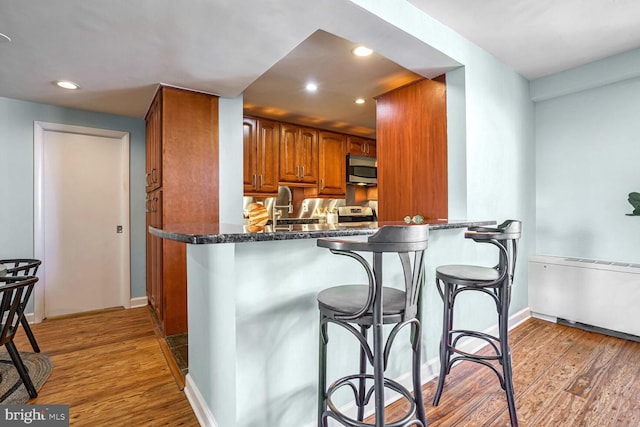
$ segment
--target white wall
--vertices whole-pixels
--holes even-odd
[[[541,255],[575,257],[636,263],[640,262],[640,246],[638,242],[640,217],[624,216],[634,210],[627,200],[629,192],[640,191],[640,120],[640,81],[639,72],[640,50],[636,50],[562,73],[532,82],[532,96],[540,101],[536,103],[536,197],[537,207],[536,252]],[[573,85],[560,85],[567,81],[574,81]]]

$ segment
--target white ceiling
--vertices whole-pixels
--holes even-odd
[[[248,87],[244,93],[244,107],[247,114],[343,132],[368,137],[375,137],[376,112],[375,97],[423,77],[404,68],[375,53],[368,57],[356,57],[351,52],[358,44],[319,30],[300,44]],[[303,88],[307,82],[318,83],[318,91],[310,93]],[[355,98],[364,98],[365,104],[355,104]]]
[[[408,71],[431,78],[460,64],[347,0],[320,1],[312,4],[295,0],[161,0],[57,0],[54,7],[50,0],[0,0],[0,32],[12,38],[10,43],[0,36],[0,96],[4,97],[143,118],[159,82],[230,97],[244,93],[245,101],[259,112],[270,106],[293,121],[314,120],[322,126],[363,134],[371,133],[372,114],[353,109],[352,98],[359,96],[372,97],[389,87],[384,74],[394,75]],[[409,0],[415,5],[488,51],[529,78],[539,77],[640,46],[640,0]],[[367,44],[378,53],[376,66],[367,71],[358,62],[348,67],[344,49],[357,42]],[[301,76],[322,78],[316,98],[309,98],[299,92]],[[82,85],[79,91],[61,91],[50,82],[59,79],[70,79]]]
[[[640,1],[636,0],[419,0],[408,0],[414,5],[492,54],[530,80],[562,71],[619,53],[640,47]]]

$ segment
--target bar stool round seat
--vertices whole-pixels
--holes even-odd
[[[369,285],[342,285],[326,289],[318,293],[317,298],[319,309],[324,315],[330,318],[343,315],[347,315],[358,312],[367,302],[369,291]],[[405,306],[406,293],[397,289],[388,287],[384,287],[383,292],[383,324],[398,323],[399,319],[404,312]],[[352,321],[355,323],[365,325],[370,325],[374,316],[370,313]]]
[[[438,405],[444,388],[445,378],[456,363],[464,361],[474,362],[490,368],[498,377],[501,388],[505,391],[512,426],[518,426],[512,377],[511,354],[508,342],[508,317],[517,251],[517,244],[521,234],[521,221],[508,220],[494,228],[486,227],[470,228],[464,236],[480,243],[490,243],[498,248],[498,264],[494,267],[467,265],[444,265],[436,268],[436,284],[444,303],[442,336],[440,346],[440,372],[437,389],[432,404]],[[454,303],[460,294],[469,291],[482,292],[494,301],[498,316],[498,336],[479,331],[467,329],[454,329]],[[487,355],[471,354],[461,349],[459,345],[465,338],[482,340],[492,348],[493,352]]]
[[[318,239],[318,246],[330,249],[332,253],[353,258],[364,268],[368,278],[368,284],[342,284],[325,289],[318,293],[317,298],[320,315],[319,360],[318,426],[326,426],[329,418],[345,426],[358,427],[370,426],[407,427],[427,427],[420,382],[421,350],[420,295],[424,277],[424,255],[428,241],[428,225],[393,225],[382,227],[365,241],[358,241],[334,239]],[[326,374],[328,334],[328,324],[341,326],[351,333],[360,344],[359,372],[337,378],[328,388]],[[413,393],[401,384],[383,376],[395,336],[406,326],[411,327],[411,335]],[[402,286],[382,286],[382,264],[383,254],[394,254],[399,257],[403,280]],[[384,406],[385,388],[398,393],[409,403],[406,412],[395,420],[385,423]],[[343,387],[352,390],[357,408],[356,418],[343,414],[332,400],[334,393]],[[375,424],[363,422],[365,407],[373,396],[375,408]],[[383,335],[383,325],[394,324],[385,339]],[[362,256],[363,252],[372,254],[372,264]],[[367,338],[369,329],[373,330],[373,344]],[[367,366],[372,366],[374,373],[367,373]]]
[[[482,284],[495,281],[499,278],[499,272],[494,268],[466,265],[446,265],[437,267],[436,272],[439,278],[443,280],[447,280],[468,286],[482,286]]]

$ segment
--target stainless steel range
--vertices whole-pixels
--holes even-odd
[[[359,206],[345,206],[341,207],[338,207],[338,223],[354,223],[367,222],[378,221],[375,213],[371,207]]]

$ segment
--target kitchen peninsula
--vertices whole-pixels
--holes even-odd
[[[259,232],[249,232],[246,225],[218,224],[193,224],[167,225],[162,229],[150,227],[149,231],[157,237],[187,243],[187,274],[189,342],[189,370],[185,390],[196,412],[204,425],[227,427],[269,426],[294,427],[314,425],[317,398],[317,360],[318,318],[316,293],[326,287],[340,283],[362,283],[367,280],[364,271],[353,260],[338,256],[316,246],[316,239],[322,237],[365,238],[386,223],[371,222],[355,226],[344,224],[295,224],[284,226],[267,226]],[[495,221],[458,221],[434,220],[426,222],[430,225],[429,248],[427,252],[427,283],[423,297],[425,348],[424,361],[437,356],[442,304],[433,284],[433,268],[443,262],[442,255],[447,247],[454,248],[454,254],[464,243],[463,233],[466,227],[495,224]],[[328,367],[329,377],[335,377],[358,366],[352,340],[345,332],[330,327],[332,345]],[[400,359],[386,371],[389,376],[402,382],[409,379],[410,360]],[[396,260],[389,257],[385,259],[385,282],[400,283]],[[408,337],[399,336],[396,346],[403,352],[402,346],[409,345]]]

